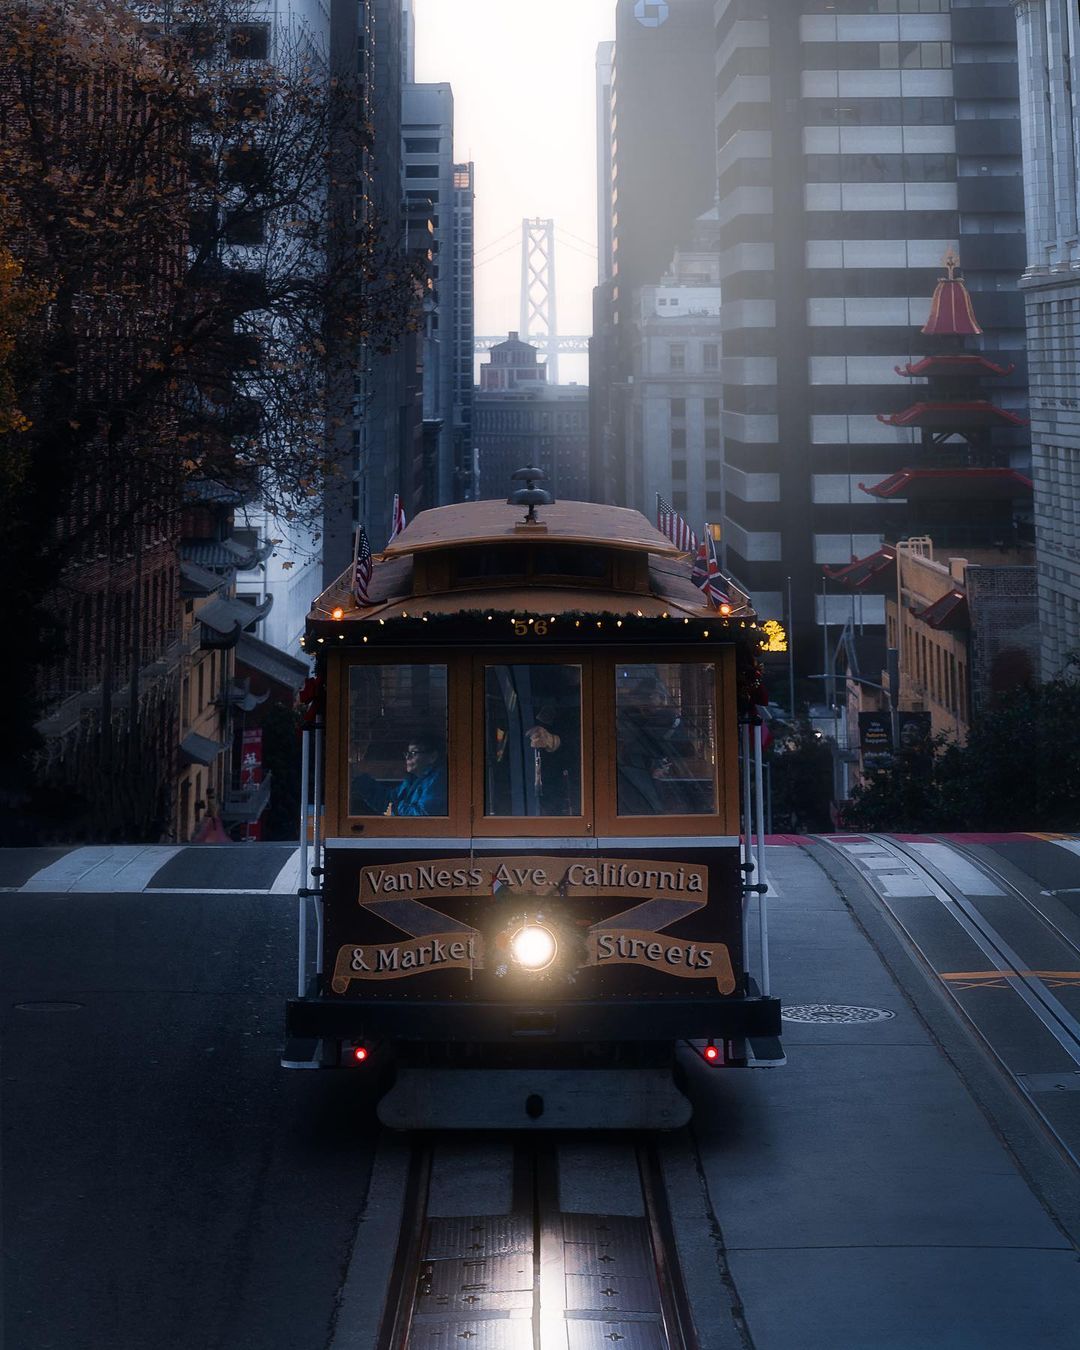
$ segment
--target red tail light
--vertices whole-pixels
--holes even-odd
[[[703,1058],[709,1063],[715,1064],[719,1062],[721,1057],[719,1048],[715,1044],[710,1041],[703,1050]]]
[[[369,1050],[363,1045],[357,1045],[352,1048],[351,1056],[354,1063],[360,1064],[366,1061],[369,1057]]]

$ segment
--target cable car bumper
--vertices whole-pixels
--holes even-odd
[[[516,1043],[532,1041],[567,1043],[584,1041],[615,1042],[668,1042],[689,1038],[729,1038],[779,1036],[781,1031],[780,999],[754,996],[709,1000],[627,999],[542,1003],[362,1000],[313,997],[288,999],[286,1007],[286,1035],[293,1038],[364,1039],[430,1043]]]

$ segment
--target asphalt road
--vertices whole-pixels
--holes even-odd
[[[791,1010],[833,1005],[864,1010],[855,1020],[788,1022],[786,1067],[726,1073],[689,1061],[694,1126],[663,1145],[680,1254],[706,1350],[1072,1350],[1080,1317],[1080,1173],[1070,1155],[1075,1113],[1066,1027],[1024,1001],[1028,973],[1001,972],[964,929],[961,900],[1023,955],[1068,1015],[1075,987],[1066,968],[1080,893],[1080,855],[1062,843],[1028,840],[963,842],[915,854],[878,845],[854,853],[824,841],[768,849],[774,990]],[[365,1074],[284,1073],[278,1066],[282,1001],[294,984],[291,849],[266,848],[0,855],[0,1203],[4,1350],[337,1350],[351,1299],[378,1299],[380,1286],[362,1278],[394,1238],[387,1205],[366,1208],[371,1177],[383,1199],[395,1183],[375,1165],[378,1136]],[[1036,903],[1054,932],[1032,929]]]
[[[262,1350],[322,1350],[366,1193],[375,1125],[362,1076],[283,1072],[279,1067],[282,994],[293,981],[294,902],[282,896],[0,895],[0,966],[3,1296],[5,1350],[199,1350],[225,1346]]]

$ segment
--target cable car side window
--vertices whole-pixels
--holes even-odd
[[[616,668],[616,755],[617,809],[619,816],[676,815],[711,815],[717,811],[716,764],[716,669],[712,663],[617,664]]]
[[[446,665],[406,664],[352,666],[349,671],[348,698],[348,771],[349,815],[362,815],[446,817],[448,811],[447,720],[447,669]]]
[[[582,671],[581,666],[541,663],[486,666],[484,672],[484,815],[498,817],[581,816],[582,790],[581,701]]]

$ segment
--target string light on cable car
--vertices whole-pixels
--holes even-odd
[[[344,616],[344,609],[340,606],[333,609],[331,618],[336,621],[341,621]]]

